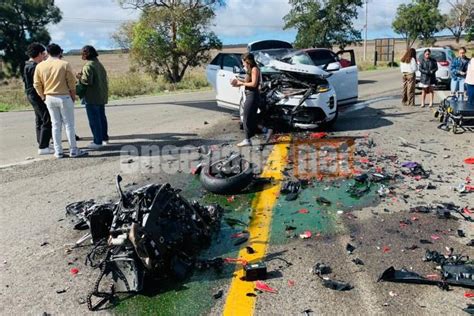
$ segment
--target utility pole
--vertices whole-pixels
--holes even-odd
[[[363,57],[364,61],[366,61],[367,51],[367,43],[368,25],[368,0],[365,0],[365,31],[364,48],[364,52]]]

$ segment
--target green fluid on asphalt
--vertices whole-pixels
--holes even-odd
[[[223,285],[228,283],[235,269],[235,265],[225,264],[223,271],[216,271],[212,269],[205,271],[195,271],[190,278],[182,282],[171,280],[161,281],[155,286],[156,292],[146,292],[130,297],[122,296],[114,310],[116,314],[137,315],[207,315],[217,300],[213,297]],[[217,257],[236,257],[241,246],[234,246],[235,241],[230,236],[241,231],[247,227],[237,226],[231,227],[226,224],[225,218],[237,219],[245,223],[249,223],[250,206],[255,194],[251,193],[232,196],[225,196],[203,193],[200,183],[197,178],[193,178],[181,193],[188,200],[196,199],[203,205],[216,203],[223,207],[225,211],[220,229],[215,235],[209,248],[203,250],[198,257],[204,259],[211,259]],[[224,295],[220,300],[226,299]]]
[[[338,222],[341,215],[337,211],[346,212],[377,204],[379,200],[376,190],[381,186],[376,184],[372,186],[370,192],[358,199],[351,197],[346,191],[355,180],[338,180],[331,182],[318,182],[301,191],[296,201],[285,201],[285,195],[280,195],[273,212],[270,240],[270,244],[278,244],[287,243],[293,240],[306,230],[323,235],[335,234],[342,230]],[[213,296],[225,285],[229,282],[235,269],[235,265],[224,265],[224,269],[220,272],[213,269],[205,271],[195,271],[189,279],[181,282],[170,280],[163,281],[155,287],[157,291],[150,293],[142,293],[135,296],[122,298],[114,310],[117,314],[164,315],[204,315],[208,314],[217,301]],[[235,240],[230,236],[247,228],[240,226],[230,227],[224,219],[228,218],[235,219],[246,223],[250,222],[251,204],[255,194],[251,193],[232,196],[225,196],[210,194],[203,191],[198,178],[192,178],[181,194],[189,200],[196,199],[203,205],[216,203],[222,206],[225,210],[220,230],[214,237],[210,247],[200,253],[199,258],[206,259],[217,257],[236,257],[241,246],[234,246]],[[331,202],[331,205],[321,205],[316,202],[316,197],[323,197]],[[286,232],[286,225],[297,227],[294,231]],[[297,213],[301,209],[307,209],[309,213],[305,214]],[[226,299],[224,295],[220,300]]]
[[[355,181],[346,179],[329,182],[316,182],[301,191],[296,201],[285,201],[286,195],[280,195],[277,203],[273,210],[273,214],[270,241],[271,243],[278,244],[287,243],[306,231],[310,231],[314,237],[318,232],[322,236],[335,234],[342,231],[342,226],[338,224],[343,214],[338,214],[338,211],[347,212],[378,204],[380,200],[376,191],[381,187],[377,184],[373,184],[368,192],[363,196],[359,198],[353,198],[347,191]],[[322,197],[330,201],[331,205],[318,204],[317,197]],[[296,229],[287,230],[289,226]],[[300,214],[299,210],[303,210]]]

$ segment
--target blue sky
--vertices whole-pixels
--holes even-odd
[[[137,19],[140,11],[120,8],[116,0],[55,0],[56,5],[63,11],[63,19],[59,24],[48,26],[53,40],[67,50],[79,48],[89,43],[101,49],[110,49],[116,47],[115,43],[110,39],[111,34],[125,21]],[[213,29],[224,44],[239,44],[269,38],[293,41],[296,34],[296,30],[283,30],[283,16],[287,14],[290,8],[287,0],[226,0],[226,6],[217,9]],[[402,3],[407,3],[411,0],[369,0],[368,7],[369,11],[368,18],[368,39],[384,37],[396,37],[391,28],[391,24],[396,12],[396,8]],[[362,32],[365,22],[365,9],[361,7],[358,19],[354,21],[354,26]],[[441,0],[440,8],[443,13],[447,13],[449,6],[447,0]]]

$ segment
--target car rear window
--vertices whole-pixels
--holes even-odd
[[[435,59],[438,62],[442,62],[447,60],[446,58],[446,54],[444,51],[436,50],[432,50],[431,53],[431,57]],[[419,51],[417,54],[417,59],[419,60],[423,59],[424,53],[424,51]]]

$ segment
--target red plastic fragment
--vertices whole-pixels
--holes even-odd
[[[291,288],[292,287],[295,285],[295,281],[293,280],[288,280],[288,284]]]
[[[383,246],[383,250],[382,248],[384,254],[385,253],[386,253],[390,251],[391,249],[387,246]]]
[[[310,212],[306,209],[300,209],[298,212],[298,213],[303,214],[307,214]]]
[[[262,281],[256,281],[255,285],[255,289],[259,290],[263,292],[276,293],[278,293],[279,292],[275,289],[270,287],[269,285]]]
[[[327,136],[328,134],[324,132],[315,132],[310,134],[310,138],[315,139],[321,139]]]
[[[474,157],[469,157],[465,159],[464,162],[467,164],[474,164]]]
[[[308,239],[311,238],[312,234],[311,231],[305,231],[304,233],[300,234],[300,238],[304,239]]]
[[[474,298],[474,292],[465,292],[464,295],[464,297],[469,298]]]
[[[249,234],[244,232],[238,232],[240,233],[235,233],[231,235],[231,238],[240,238],[245,237]]]
[[[224,262],[229,263],[238,263],[244,266],[246,266],[248,263],[248,261],[244,259],[238,258],[224,258]]]
[[[463,210],[464,213],[468,215],[472,215],[473,214],[472,211],[470,211],[468,207],[465,207]]]
[[[441,279],[439,275],[435,274],[429,274],[431,275],[426,275],[426,278],[432,280],[439,280]]]
[[[71,267],[70,272],[72,275],[77,275],[79,273],[79,269],[77,268],[72,268]]]
[[[368,158],[360,158],[360,163],[365,163],[366,164],[370,162]]]
[[[227,198],[228,203],[229,202],[233,202],[235,199],[235,195],[233,195]]]
[[[431,235],[431,237],[433,240],[437,240],[441,239],[441,237],[437,235],[433,235],[435,234]]]

